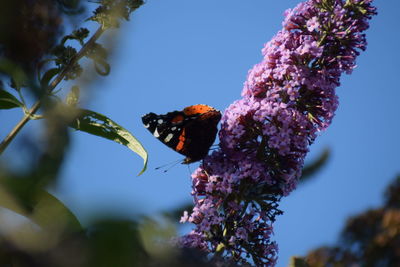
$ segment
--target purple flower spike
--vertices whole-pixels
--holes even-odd
[[[270,240],[275,216],[282,213],[278,208],[279,199],[295,189],[302,170],[304,159],[317,134],[329,126],[339,103],[334,89],[340,85],[340,77],[342,73],[350,73],[356,66],[355,60],[359,53],[366,48],[365,30],[369,27],[368,21],[377,11],[371,4],[372,0],[309,0],[286,12],[282,30],[262,49],[263,59],[250,70],[242,92],[243,98],[232,103],[225,111],[221,121],[221,129],[219,133],[220,148],[204,159],[200,167],[192,174],[194,207],[190,214],[186,212],[180,222],[190,222],[196,224],[196,229],[179,240],[181,246],[197,248],[240,264],[253,264],[257,266],[274,266],[277,258],[277,244]]]

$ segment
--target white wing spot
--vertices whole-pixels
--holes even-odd
[[[160,136],[157,130],[157,128],[155,128],[155,130],[153,134],[157,139],[159,136]]]
[[[175,131],[176,129],[175,125],[174,127],[171,128],[172,131]]]
[[[162,124],[163,122],[162,118],[161,120],[160,118],[157,122],[159,123],[157,124]]]
[[[164,142],[168,143],[173,137],[173,134],[171,133],[169,133],[164,140]]]

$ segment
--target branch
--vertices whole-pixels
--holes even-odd
[[[48,88],[48,93],[52,92],[64,78],[66,74],[70,71],[72,66],[80,60],[85,55],[87,51],[97,40],[104,32],[105,30],[100,26],[92,37],[85,43],[81,49],[71,60],[71,61],[62,71],[50,84]],[[37,112],[41,106],[42,99],[39,99],[17,124],[10,132],[0,144],[0,156],[11,142],[24,126],[31,118],[31,116]]]

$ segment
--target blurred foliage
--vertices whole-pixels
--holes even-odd
[[[300,183],[302,183],[311,179],[312,178],[316,177],[316,173],[320,171],[325,165],[329,159],[331,155],[331,151],[329,148],[325,148],[317,157],[316,159],[309,163],[304,166],[302,171],[302,175],[300,178]]]
[[[385,194],[385,201],[382,207],[369,210],[348,220],[341,235],[341,240],[338,245],[331,247],[322,247],[309,252],[305,259],[309,267],[317,267],[330,266],[341,267],[354,266],[377,267],[391,267],[400,266],[400,189],[400,176],[397,176],[395,180],[389,185]]]
[[[14,266],[25,267],[38,266],[45,267],[49,266],[76,267],[108,267],[112,266],[123,267],[139,267],[174,266],[178,267],[201,266],[218,266],[214,263],[209,261],[206,256],[197,251],[188,249],[180,249],[173,247],[169,240],[175,232],[172,224],[164,226],[158,222],[147,218],[137,221],[118,220],[114,218],[95,220],[87,227],[79,231],[71,232],[67,235],[55,237],[54,232],[50,235],[42,228],[33,229],[32,225],[22,225],[14,230],[0,236],[0,266]],[[222,266],[233,266],[227,264]]]
[[[0,57],[8,59],[19,64],[26,70],[32,71],[41,58],[50,51],[63,31],[65,17],[75,16],[84,12],[84,8],[80,0],[65,1],[65,0],[15,0],[11,1],[0,1]]]
[[[66,24],[73,17],[86,13],[83,5],[80,1],[42,0],[36,1],[25,0],[3,1],[0,6],[0,24],[0,109],[21,108],[25,115],[15,126],[0,144],[0,155],[4,151],[27,122],[31,120],[44,119],[45,131],[47,135],[43,139],[48,143],[41,147],[36,147],[39,153],[43,152],[43,156],[35,158],[38,168],[35,175],[45,185],[57,176],[57,170],[63,159],[63,153],[58,153],[64,151],[70,140],[68,127],[87,132],[124,145],[144,159],[144,167],[140,173],[146,170],[147,153],[138,140],[124,128],[106,116],[97,112],[81,109],[79,100],[81,89],[79,85],[73,83],[64,104],[62,101],[60,85],[63,80],[75,80],[81,76],[84,70],[80,62],[81,58],[86,58],[93,62],[95,71],[102,76],[108,75],[110,71],[110,66],[107,61],[109,52],[98,41],[101,35],[107,30],[101,22],[99,27],[92,35],[87,28],[81,27],[71,31],[72,33],[61,36],[64,27],[74,27]],[[143,4],[143,0],[117,0],[113,1],[101,1],[90,20],[99,15],[99,9],[107,10],[101,17],[119,21],[123,19],[128,20],[131,13]],[[48,164],[49,157],[54,161],[52,165]],[[31,108],[27,105],[34,102]],[[37,112],[43,113],[38,116]]]
[[[167,219],[162,222],[141,217],[128,221],[110,218],[96,220],[83,227],[71,211],[47,190],[56,184],[72,139],[72,129],[83,131],[122,144],[140,155],[144,160],[144,172],[147,160],[147,153],[138,141],[124,128],[103,114],[81,108],[80,95],[87,85],[76,81],[60,86],[64,80],[76,80],[88,67],[79,61],[84,58],[94,63],[94,71],[103,76],[111,71],[107,61],[109,52],[98,40],[107,29],[102,21],[95,19],[103,9],[102,18],[114,21],[128,20],[130,14],[144,3],[140,0],[130,0],[100,1],[91,19],[100,23],[99,28],[94,33],[83,27],[75,29],[76,20],[82,21],[82,16],[87,16],[87,2],[76,0],[16,0],[0,2],[0,111],[6,113],[10,109],[22,109],[22,118],[0,144],[0,155],[13,140],[18,141],[11,153],[0,159],[0,266],[97,266],[196,266],[197,262],[202,262],[203,255],[199,256],[194,264],[186,265],[196,252],[181,251],[169,245],[176,228]],[[27,122],[38,119],[42,121],[36,125],[35,131],[14,139]],[[22,160],[25,164],[21,166],[14,163]],[[67,29],[71,32],[63,35]]]
[[[308,266],[304,259],[297,257],[293,257],[295,256],[291,257],[290,262],[288,266],[289,267],[308,267]]]
[[[120,20],[122,19],[129,20],[129,14],[138,8],[144,3],[143,0],[121,0],[117,1],[113,0],[99,0],[98,3],[101,4],[93,13],[93,16],[89,18],[89,20],[95,21],[102,25],[103,28],[116,28],[120,26]]]

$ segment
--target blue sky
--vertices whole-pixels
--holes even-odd
[[[58,184],[54,189],[55,194],[84,222],[97,213],[109,212],[129,217],[139,213],[150,214],[175,207],[191,201],[190,173],[197,167],[196,163],[190,166],[178,165],[164,173],[153,168],[183,158],[157,140],[141,124],[141,116],[147,112],[164,113],[194,104],[208,104],[223,111],[234,100],[238,99],[248,70],[261,60],[261,47],[280,29],[284,10],[293,7],[300,1],[288,0],[273,1],[259,0],[248,1],[228,0],[211,1],[163,0],[148,0],[121,29],[121,34],[110,39],[116,43],[111,62],[112,67],[111,74],[98,80],[90,89],[91,93],[83,103],[85,107],[107,115],[132,132],[143,144],[149,152],[149,169],[141,176],[137,178],[142,162],[140,158],[127,149],[115,143],[79,132],[73,134],[73,141]],[[332,125],[313,143],[308,159],[312,159],[327,146],[332,149],[332,156],[327,164],[313,180],[301,186],[281,202],[281,209],[286,213],[276,219],[274,239],[278,242],[280,250],[278,266],[286,266],[290,255],[302,255],[316,246],[333,244],[347,217],[377,206],[381,203],[383,190],[392,178],[400,172],[399,159],[400,141],[398,135],[400,129],[399,82],[399,23],[397,19],[400,2],[393,0],[376,0],[379,15],[374,17],[367,32],[368,48],[358,59],[358,68],[350,75],[343,76],[341,85],[337,90],[341,102]],[[0,118],[5,121],[5,127],[0,130],[1,138],[20,117],[20,113],[13,113],[6,117],[3,111]],[[10,146],[9,155],[16,151],[17,146]],[[26,134],[34,127],[29,126],[22,132]]]

